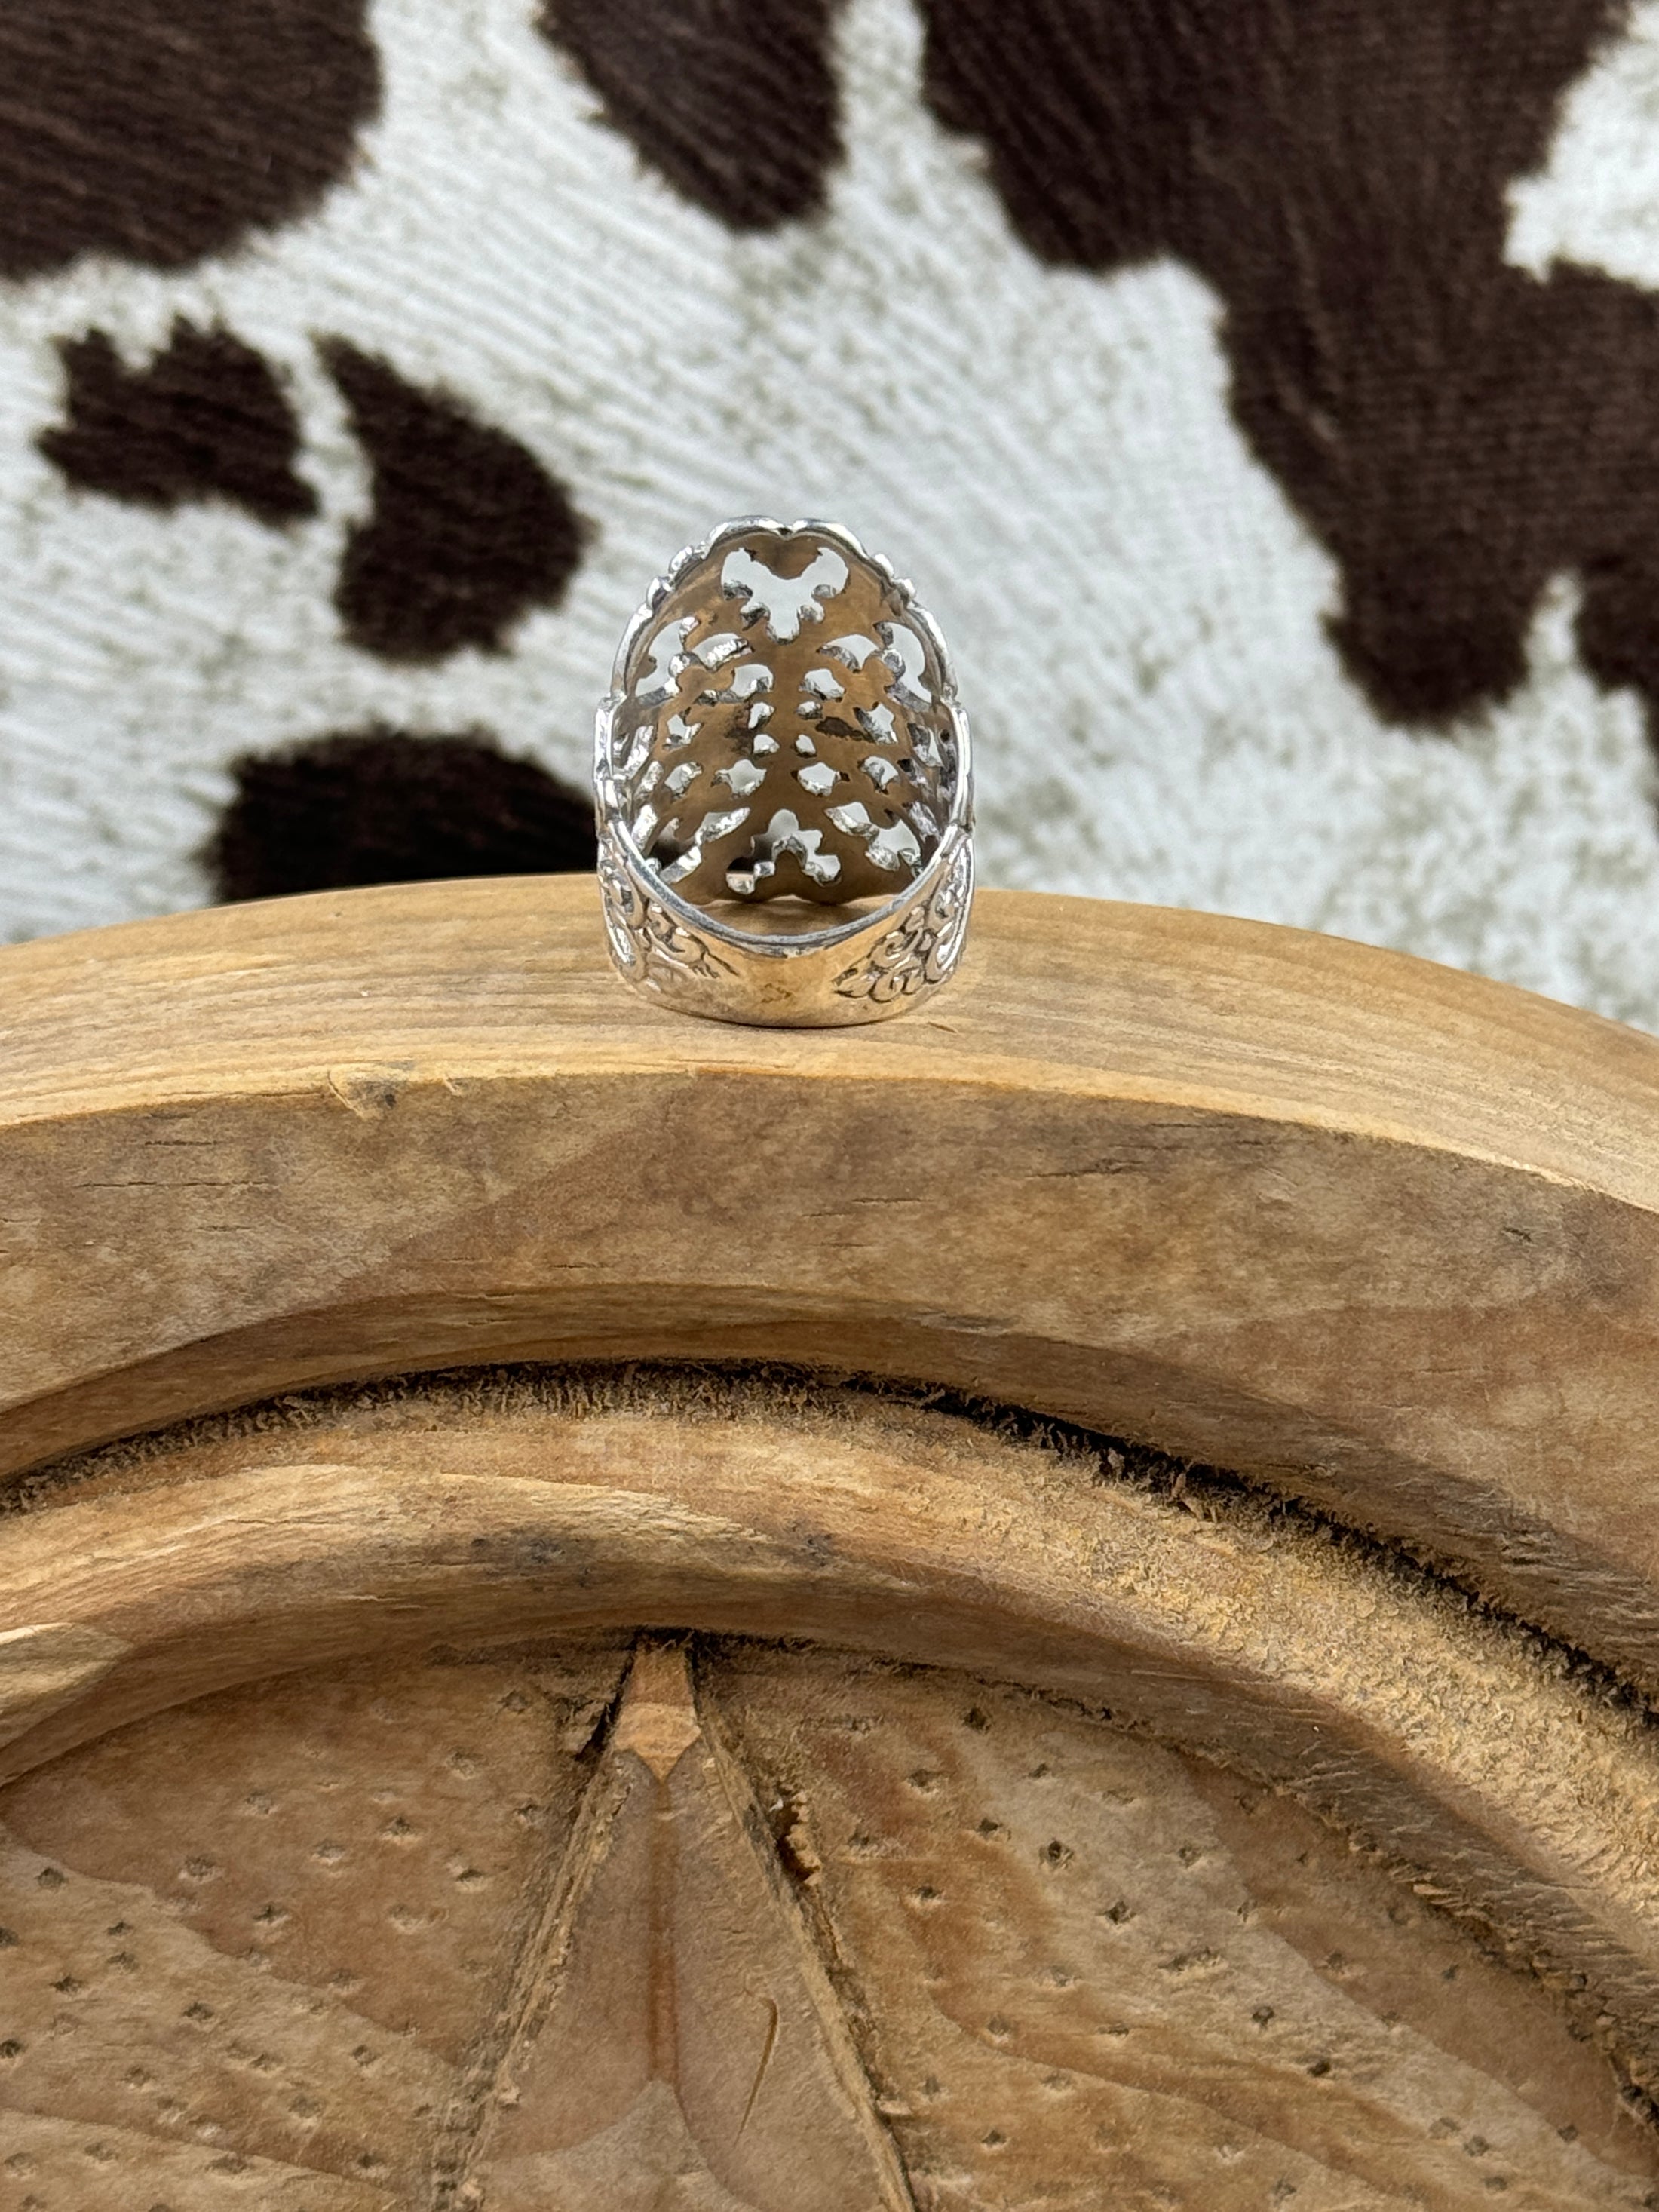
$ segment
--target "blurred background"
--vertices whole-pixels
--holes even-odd
[[[1399,945],[1659,1028],[1659,842],[1650,732],[1659,702],[1659,0],[29,0],[0,25],[0,941],[245,896],[416,877],[589,866],[588,732],[620,631],[651,578],[680,545],[741,513],[839,520],[911,577],[953,645],[976,737],[986,881],[1222,909]]]

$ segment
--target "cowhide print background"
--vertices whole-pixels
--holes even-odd
[[[587,866],[587,733],[618,634],[650,577],[678,546],[734,513],[831,515],[911,574],[954,644],[976,731],[988,880],[1219,908],[1407,946],[1659,1027],[1659,0],[30,0],[0,15],[0,928],[15,939],[229,896],[424,874]]]

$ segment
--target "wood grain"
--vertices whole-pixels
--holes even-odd
[[[248,2201],[291,2212],[392,2212],[427,2195],[441,2126],[473,2051],[510,1984],[546,1869],[563,1852],[586,1778],[579,1757],[614,1691],[623,1653],[580,1650],[482,1654],[322,1671],[246,1688],[103,1738],[85,1757],[36,1771],[0,1802],[0,2212],[138,2212]]]
[[[568,1386],[550,1376],[351,1394],[101,1461],[0,1528],[0,1619],[38,1614],[50,1597],[60,1620],[125,1647],[78,1703],[43,1689],[40,1721],[0,1751],[0,1775],[26,1773],[94,1735],[235,1682],[430,1644],[611,1634],[640,1626],[819,1640],[911,1663],[952,1666],[1103,1711],[1309,1804],[1551,1986],[1583,2033],[1601,2039],[1632,2078],[1659,2090],[1659,1740],[1631,1699],[1539,1638],[1474,1610],[1456,1590],[1239,1492],[1162,1493],[1126,1468],[863,1394],[647,1376]]]
[[[1659,1680],[1659,1498],[1648,1413],[1659,1320],[1659,1043],[1499,986],[1340,942],[1202,916],[1006,894],[981,899],[966,970],[935,1009],[856,1036],[744,1032],[637,1006],[606,972],[592,886],[574,880],[430,884],[193,915],[0,952],[0,1452],[14,1468],[101,1437],[322,1379],[502,1357],[772,1358],[951,1383],[1230,1465],[1434,1554],[1485,1592],[1651,1684]]]
[[[715,1029],[639,1005],[607,973],[590,885],[497,882],[295,900],[15,950],[0,964],[0,2212],[202,2212],[238,2198],[294,2212],[506,2212],[542,2203],[665,2212],[995,2212],[1510,2204],[1550,2212],[1659,2203],[1659,1496],[1646,1438],[1659,1322],[1659,1044],[1507,990],[1356,947],[1200,917],[1017,897],[983,900],[966,972],[937,1004],[890,1026],[828,1036]]]
[[[218,2212],[229,2203],[303,2212],[436,2212],[444,2206],[696,2212],[822,2202],[968,2212],[1158,2206],[1164,2212],[1359,2212],[1408,2201],[1433,2212],[1637,2212],[1659,2185],[1659,2144],[1544,1982],[1516,1972],[1293,1806],[1057,1701],[933,1669],[738,1640],[703,1650],[695,1693],[663,1669],[611,1706],[622,1654],[581,1645],[410,1655],[222,1693],[112,1733],[0,1791],[0,2212]]]
[[[805,1926],[740,1765],[698,1709],[685,1648],[645,1640],[634,1659],[618,1711],[542,1927],[522,1954],[518,1982],[441,2161],[442,2195],[500,2212],[653,2212],[664,2202],[710,2201],[725,2212],[914,2212],[909,2190],[871,2097],[835,1993]]]
[[[1358,2208],[1641,2205],[1659,2171],[1659,2138],[1613,2100],[1592,2051],[1571,2039],[1542,1990],[1507,1972],[1291,1805],[1039,1698],[826,1653],[790,1659],[736,1645],[711,1670],[711,1685],[754,1763],[763,1794],[791,1803],[822,1869],[813,1887],[842,1978],[857,1992],[868,2061],[919,2197],[927,2204],[1095,2212],[1097,2207]]]

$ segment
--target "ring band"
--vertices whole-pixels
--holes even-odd
[[[686,1012],[766,1026],[839,1027],[889,1018],[918,1004],[949,978],[962,954],[973,892],[969,731],[944,640],[905,582],[836,525],[746,518],[679,554],[628,626],[596,724],[595,775],[599,878],[611,957],[629,984]]]

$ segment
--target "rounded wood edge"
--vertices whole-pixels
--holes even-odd
[[[502,1358],[782,1360],[978,1392],[1232,1468],[1399,1542],[1650,1687],[1659,1686],[1659,1479],[1648,1440],[1659,1285],[1659,1042],[1498,985],[1340,941],[1197,915],[1001,893],[982,897],[963,975],[915,1018],[847,1035],[744,1031],[640,1006],[608,974],[592,884],[520,879],[331,895],[176,917],[1,953],[0,1466],[18,1470],[101,1439],[319,1382]]]
[[[958,1667],[1079,1704],[1296,1796],[1551,1984],[1642,2086],[1659,2083],[1659,1754],[1643,1712],[1556,1648],[1477,1610],[1428,1577],[1234,1489],[1168,1480],[1170,1470],[851,1392],[648,1374],[628,1382],[533,1375],[338,1395],[97,1460],[3,1524],[0,1571],[0,1780],[118,1726],[229,1685],[382,1650],[598,1635],[640,1626],[827,1644],[908,1665]]]
[[[1609,1019],[1462,970],[1349,939],[1214,914],[1068,896],[980,889],[963,970],[923,1013],[852,1036],[705,1022],[628,992],[610,966],[594,879],[562,875],[410,884],[210,908],[0,948],[0,1042],[6,1055],[0,1130],[83,1111],[281,1091],[340,1068],[398,1088],[450,1071],[538,1076],[568,1068],[769,1073],[1018,1085],[1022,1089],[1210,1104],[1503,1160],[1659,1207],[1659,1040]]]

